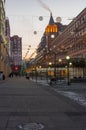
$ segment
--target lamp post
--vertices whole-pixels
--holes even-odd
[[[49,62],[49,76],[51,79],[52,74],[51,76],[52,69],[51,71],[52,63],[53,62]]]
[[[59,59],[60,67],[60,82],[61,80],[61,65],[62,59]]]
[[[54,76],[56,79],[56,53],[54,53]]]
[[[68,56],[66,56],[67,64],[67,74],[68,72],[67,79],[67,84],[70,85],[70,81],[69,68],[69,63],[70,57]]]
[[[37,75],[38,77],[37,67],[35,67],[35,72],[36,84],[37,82]]]
[[[54,76],[56,79],[56,54],[57,56],[56,52],[52,51],[51,47],[50,49],[50,53],[54,55]]]

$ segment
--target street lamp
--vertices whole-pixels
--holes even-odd
[[[36,84],[37,82],[38,72],[37,71],[37,67],[35,67],[35,72]]]
[[[49,66],[53,65],[51,64],[53,63],[49,62]]]
[[[52,63],[53,62],[49,62],[49,76],[51,79],[52,74],[51,76],[52,69],[51,71]]]
[[[70,81],[69,68],[69,63],[70,57],[68,56],[66,56],[67,64],[67,73],[68,73],[67,77],[68,79],[67,84],[70,85]]]
[[[57,75],[56,74],[56,62],[57,54],[54,50],[53,54],[54,52],[54,73],[55,79]],[[53,47],[55,50],[56,45],[54,45]]]
[[[59,59],[60,67],[61,67],[61,65],[62,59]],[[60,82],[61,80],[61,68],[60,69]]]
[[[50,53],[54,55],[54,76],[56,79],[56,54],[57,56],[56,52],[52,51],[51,47],[50,49]]]
[[[52,39],[56,37],[55,36],[53,33],[51,36]]]

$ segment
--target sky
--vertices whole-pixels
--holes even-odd
[[[6,16],[7,17],[9,18],[11,32],[11,36],[16,35],[17,35],[20,37],[22,37],[22,50],[23,56],[24,58],[27,52],[29,47],[29,51],[27,57],[28,59],[36,49],[41,40],[41,36],[42,37],[46,27],[48,25],[50,16],[50,11],[51,11],[55,22],[56,22],[56,18],[61,17],[61,23],[64,25],[68,25],[74,17],[76,17],[85,7],[86,9],[86,0],[6,0],[5,8]],[[41,15],[43,19],[41,20],[39,19],[40,17]],[[38,34],[34,34],[34,31],[38,32],[36,33]],[[31,48],[30,46],[31,44]]]

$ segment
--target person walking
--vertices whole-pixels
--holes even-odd
[[[5,75],[3,73],[3,80],[5,80]]]

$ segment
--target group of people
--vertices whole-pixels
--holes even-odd
[[[16,77],[19,76],[19,77],[22,76],[18,74],[20,73],[16,73],[13,72],[9,73],[8,77],[12,78],[16,76]],[[5,76],[4,72],[2,71],[0,71],[0,80],[5,80],[6,77]],[[29,80],[29,77],[28,78]]]

